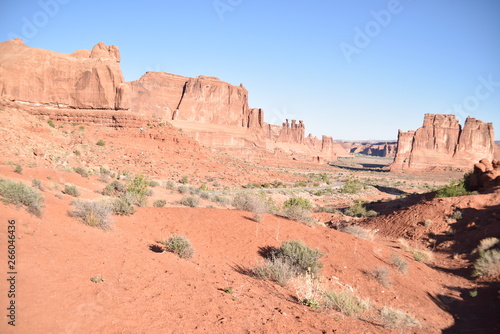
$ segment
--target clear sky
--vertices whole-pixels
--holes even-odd
[[[304,120],[307,132],[320,137],[321,133],[345,140],[396,139],[398,129],[413,130],[421,126],[424,113],[454,113],[463,122],[467,115],[495,124],[496,140],[500,140],[500,1],[496,0],[355,0],[351,1],[231,0],[134,1],[56,0],[2,0],[0,4],[0,41],[21,36],[29,46],[68,53],[78,49],[90,49],[99,41],[120,47],[122,70],[127,81],[139,79],[147,70],[163,71],[186,76],[210,75],[235,85],[242,83],[249,91],[250,106],[265,109],[265,122],[280,124],[284,118]]]

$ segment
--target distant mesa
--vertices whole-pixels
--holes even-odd
[[[463,129],[454,115],[430,114],[425,114],[423,126],[415,131],[404,132],[399,130],[397,149],[395,159],[391,167],[391,171],[432,171],[469,170],[474,163],[480,160],[485,159],[490,161],[494,159],[495,153],[494,131],[492,123],[486,123],[471,117],[467,117]]]
[[[241,85],[235,86],[210,76],[187,77],[161,72],[147,72],[138,80],[125,83],[120,66],[121,57],[118,47],[100,42],[90,50],[82,49],[66,54],[26,46],[20,38],[0,43],[0,98],[25,104],[33,108],[45,108],[56,114],[61,109],[80,109],[79,118],[83,111],[90,113],[94,110],[106,110],[111,111],[124,110],[141,117],[171,122],[204,145],[222,149],[229,149],[238,154],[244,152],[248,158],[262,157],[263,152],[275,152],[278,148],[283,155],[296,160],[313,161],[333,161],[340,155],[347,155],[346,151],[330,137],[324,136],[320,139],[310,136],[306,138],[304,121],[285,120],[281,126],[264,123],[264,109],[251,108],[248,103],[248,91]],[[99,117],[103,124],[113,123],[104,121],[102,113]],[[72,116],[64,115],[65,120]]]

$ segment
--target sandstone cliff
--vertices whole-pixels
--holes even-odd
[[[45,105],[84,109],[127,109],[129,101],[127,95],[128,89],[124,82],[123,76],[119,65],[120,57],[118,48],[114,46],[107,46],[103,43],[98,44],[91,50],[79,50],[70,55],[26,46],[20,38],[0,43],[0,96],[10,100]]]
[[[366,155],[381,157],[395,157],[396,152],[397,144],[396,142],[342,142],[342,146],[350,153],[358,153]]]
[[[417,170],[421,171],[444,170],[468,170],[475,162],[484,158],[493,160],[495,150],[493,125],[470,117],[466,119],[463,129],[454,115],[443,115],[425,114],[423,126],[415,131],[403,132],[399,130],[397,150],[395,160],[391,167],[391,171]]]

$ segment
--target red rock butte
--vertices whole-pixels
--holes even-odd
[[[201,143],[214,148],[228,150],[249,159],[255,160],[280,150],[282,156],[299,160],[317,162],[336,160],[338,155],[349,155],[346,151],[329,136],[324,136],[320,139],[312,136],[305,137],[305,126],[303,121],[285,120],[281,126],[264,123],[264,111],[259,108],[250,108],[248,104],[248,91],[241,85],[235,86],[213,77],[201,76],[191,78],[163,72],[147,72],[137,81],[125,82],[121,71],[119,49],[115,46],[107,46],[101,42],[94,46],[92,50],[77,50],[70,55],[26,46],[20,38],[0,43],[0,95],[2,99],[29,105],[32,113],[70,121],[78,121],[96,119],[105,125],[114,124],[118,114],[121,119],[140,117],[161,122],[168,121]],[[140,122],[127,122],[128,126]],[[123,111],[132,115],[124,115]]]
[[[399,130],[397,151],[394,162],[391,167],[391,171],[429,171],[452,170],[470,170],[474,163],[482,159],[493,160],[495,153],[494,131],[492,123],[486,123],[471,117],[467,117],[463,129],[454,115],[425,114],[423,126],[415,131],[404,132]]]

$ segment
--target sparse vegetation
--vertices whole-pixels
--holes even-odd
[[[172,181],[170,180],[165,183],[165,188],[167,189],[174,190],[175,188],[175,183]]]
[[[41,180],[37,179],[33,179],[32,182],[32,187],[39,190],[43,191],[43,187],[41,183]]]
[[[370,309],[370,302],[366,299],[362,299],[354,295],[348,291],[335,292],[334,290],[329,292],[325,292],[325,307],[338,311],[347,316],[352,316],[364,313]]]
[[[381,317],[385,327],[390,328],[398,329],[399,330],[403,330],[408,327],[421,327],[420,322],[413,316],[400,310],[388,307],[383,307],[380,312]]]
[[[199,200],[197,197],[191,196],[186,196],[188,197],[184,197],[180,200],[180,204],[184,206],[192,207],[193,208],[199,206]]]
[[[9,204],[13,204],[19,207],[21,206],[25,206],[28,212],[37,216],[40,217],[42,216],[43,197],[35,190],[25,185],[21,182],[17,183],[11,180],[5,179],[0,178],[0,196],[2,196],[2,201]]]
[[[80,167],[75,167],[74,170],[75,172],[83,177],[87,178],[89,175],[88,173],[84,168]]]
[[[166,204],[167,203],[166,200],[156,200],[155,202],[154,200],[153,207],[164,207]]]
[[[495,238],[488,238],[481,240],[478,246],[475,251],[479,253],[478,259],[474,262],[473,277],[485,276],[494,275],[500,274],[500,246],[499,239]]]
[[[436,198],[451,197],[463,196],[468,194],[468,192],[465,185],[465,180],[462,180],[458,181],[454,181],[449,184],[438,189],[435,196]]]
[[[78,189],[74,185],[66,184],[64,190],[62,190],[63,193],[74,197],[79,197],[81,194]]]
[[[99,146],[105,146],[105,144],[106,144],[104,140],[101,139],[97,141],[96,145]]]
[[[20,164],[16,164],[15,169],[14,167],[14,172],[20,174],[22,174],[23,168]]]
[[[360,181],[356,179],[354,180],[350,180],[345,183],[340,190],[341,193],[354,194],[356,194],[365,189],[366,189],[366,185],[360,182]]]
[[[188,176],[183,176],[181,180],[178,181],[183,184],[187,184],[189,183],[189,179]]]
[[[455,211],[454,211],[451,217],[453,219],[457,220],[461,220],[463,217],[463,215],[461,211],[457,210]]]
[[[305,210],[312,210],[313,207],[310,201],[310,200],[300,197],[293,197],[288,199],[283,203],[283,206],[286,210],[286,208],[295,207],[301,208]]]
[[[253,217],[255,221],[261,221],[263,214],[269,211],[267,205],[265,197],[261,195],[250,193],[238,193],[234,198],[232,204],[236,209],[244,211],[249,211],[253,213]]]
[[[47,122],[50,127],[55,128],[55,125],[52,120],[48,120]]]
[[[365,229],[359,226],[355,225],[349,225],[339,229],[342,232],[350,234],[366,240],[373,240],[374,238],[374,232],[371,230]]]
[[[371,274],[383,287],[388,288],[392,283],[390,277],[390,269],[386,267],[376,267],[371,273]]]
[[[428,228],[432,225],[433,221],[430,219],[426,219],[423,224],[424,224],[424,227]]]
[[[136,210],[133,206],[133,203],[134,197],[127,193],[123,193],[119,198],[115,199],[112,203],[112,209],[114,214],[121,215],[131,215],[136,212]]]
[[[402,257],[398,254],[394,252],[392,252],[390,258],[392,263],[395,268],[401,273],[406,275],[408,272],[408,262]]]
[[[158,182],[154,180],[150,180],[149,182],[149,186],[151,187],[155,187],[159,185],[159,182]]]
[[[367,210],[363,202],[359,201],[353,205],[349,207],[344,210],[344,214],[348,216],[361,218],[362,217],[371,217],[379,215],[376,211],[372,210]]]
[[[147,196],[149,181],[142,175],[138,175],[128,184],[126,192],[132,199],[132,203],[138,206],[145,206],[147,201]]]
[[[191,258],[194,254],[195,251],[190,242],[185,236],[177,235],[173,235],[166,241],[159,242],[164,245],[167,251],[177,254],[181,258]]]
[[[84,223],[90,226],[98,227],[104,230],[111,229],[111,221],[110,216],[112,212],[112,206],[108,203],[101,201],[77,201],[72,204],[76,207],[74,210],[70,212],[70,216],[77,217],[81,219]]]
[[[124,193],[125,191],[125,186],[120,182],[116,180],[107,185],[103,191],[103,195],[112,196],[118,196]]]
[[[90,279],[90,280],[95,283],[98,283],[105,282],[105,279],[101,277],[97,276],[95,276]]]

